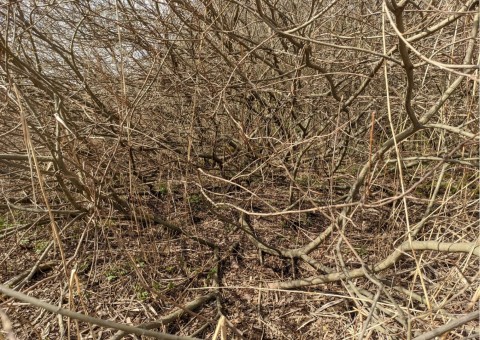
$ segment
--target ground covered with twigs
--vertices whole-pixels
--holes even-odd
[[[62,228],[62,245],[66,261],[71,265],[70,277],[66,280],[58,250],[54,244],[50,251],[51,230],[48,225],[36,225],[3,237],[1,242],[2,266],[0,281],[5,282],[31,269],[40,256],[46,253],[41,263],[51,263],[49,267],[37,270],[26,283],[20,278],[14,285],[20,284],[24,291],[41,299],[93,316],[123,323],[137,325],[159,319],[200,296],[213,292],[217,295],[193,314],[185,315],[160,328],[167,333],[210,338],[217,327],[216,316],[219,310],[231,324],[247,339],[291,339],[295,333],[295,338],[349,338],[361,332],[367,318],[373,318],[365,332],[387,339],[404,338],[405,331],[400,312],[409,316],[413,336],[439,325],[450,316],[474,310],[480,287],[478,279],[478,256],[466,253],[453,254],[425,251],[409,254],[373,279],[367,276],[351,280],[340,280],[302,290],[272,288],[272,284],[317,275],[323,272],[302,261],[279,257],[259,252],[241,230],[212,213],[208,203],[194,187],[184,186],[185,192],[168,190],[159,197],[143,198],[155,205],[157,212],[182,229],[178,234],[160,224],[137,223],[105,218],[99,223],[74,222]],[[334,230],[322,246],[309,255],[323,265],[340,271],[382,261],[393,251],[405,232],[405,226],[396,224],[396,214],[403,214],[393,205],[375,208],[358,207],[349,227],[343,233],[355,253],[338,249],[339,231]],[[61,338],[60,334],[80,334],[82,338],[110,339],[116,332],[57,316],[19,302],[3,299],[3,304],[19,339],[42,338]],[[327,228],[330,220],[321,213],[299,213],[286,216],[258,216],[249,221],[257,236],[267,243],[280,247],[302,244]],[[439,218],[424,227],[420,237],[446,242],[470,240],[476,233],[477,210],[465,190],[457,200],[442,201],[441,197],[434,203]],[[419,223],[429,201],[418,197],[409,208],[411,224]],[[455,334],[465,336],[475,333],[476,323],[471,322],[455,330]],[[215,242],[219,253],[191,239],[190,235]],[[261,206],[255,211],[261,213]]]

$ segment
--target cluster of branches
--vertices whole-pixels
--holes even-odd
[[[184,232],[149,210],[145,200],[156,196],[154,182],[170,171],[199,188],[215,214],[224,221],[237,225],[263,253],[305,261],[322,275],[288,282],[274,283],[274,287],[291,288],[373,274],[391,266],[407,250],[430,249],[479,253],[472,243],[414,243],[425,224],[435,216],[432,212],[443,175],[448,167],[475,173],[470,182],[478,180],[476,171],[478,134],[477,92],[478,0],[470,0],[463,4],[404,1],[303,1],[170,0],[165,2],[151,1],[79,1],[45,5],[11,2],[1,7],[0,94],[3,103],[0,112],[0,154],[2,193],[1,208],[6,212],[20,211],[27,216],[47,216],[58,244],[62,244],[55,222],[60,218],[112,214],[126,218],[154,222]],[[347,228],[361,207],[382,207],[403,203],[406,225],[402,246],[383,262],[351,270],[326,267],[310,256],[333,233],[340,235],[339,244],[348,245]],[[319,211],[329,221],[324,230],[297,247],[273,241],[255,231],[250,218],[279,218]],[[427,201],[426,212],[414,225],[409,225],[407,197],[435,174],[438,180]],[[420,176],[404,182],[403,173],[409,163],[418,167]],[[398,177],[398,187],[381,181],[387,174]],[[216,240],[204,240],[203,245],[213,245]]]

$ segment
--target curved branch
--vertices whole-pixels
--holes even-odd
[[[436,123],[432,123],[434,124],[427,124],[423,126],[426,128],[437,129],[441,129],[454,133],[464,136],[471,139],[475,138],[478,140],[480,139],[480,135],[477,133],[478,134],[471,133],[460,128],[459,127],[451,126],[444,124]]]
[[[413,72],[414,66],[410,59],[409,54],[409,50],[405,41],[404,42],[403,34],[405,30],[403,19],[403,15],[404,7],[396,7],[394,10],[395,19],[397,27],[393,27],[397,33],[399,38],[398,43],[399,51],[403,62],[403,66],[407,78],[407,82],[405,92],[405,101],[404,103],[407,114],[413,126],[417,128],[421,128],[421,125],[418,120],[414,112],[411,104],[413,92],[414,82],[414,76]],[[392,26],[395,26],[391,20],[391,18],[387,10],[384,11],[389,19]]]
[[[446,324],[426,333],[414,338],[413,340],[428,340],[446,333],[471,321],[479,319],[480,313],[479,311],[475,311],[457,319],[455,319]]]
[[[122,324],[107,320],[96,318],[66,309],[60,308],[56,306],[6,287],[2,284],[0,284],[0,293],[1,293],[34,306],[41,308],[50,312],[85,322],[103,327],[115,329],[123,331],[128,334],[132,334],[148,336],[156,339],[171,340],[199,340],[195,338],[184,336],[177,336],[169,334],[152,331]]]
[[[447,243],[432,241],[406,241],[385,259],[373,266],[371,270],[373,273],[382,271],[394,265],[407,251],[424,250],[429,250],[441,252],[458,253],[469,253],[474,255],[480,257],[480,244],[462,242],[464,243]],[[344,272],[339,272],[286,282],[275,283],[271,284],[271,288],[284,289],[292,289],[325,283],[338,281],[348,279],[363,277],[366,275],[367,269],[363,268],[359,268]]]
[[[160,328],[168,325],[182,317],[185,313],[185,310],[194,311],[198,309],[205,304],[214,299],[215,299],[216,295],[215,293],[211,293],[204,296],[202,296],[186,304],[183,309],[178,309],[162,318],[156,321],[141,324],[136,327],[147,330],[152,329]],[[110,340],[119,340],[129,333],[121,330],[114,335]]]

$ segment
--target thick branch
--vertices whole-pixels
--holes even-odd
[[[184,336],[177,336],[169,334],[157,332],[140,328],[117,323],[112,321],[96,318],[52,305],[46,302],[24,294],[9,288],[1,284],[0,285],[0,293],[1,293],[34,306],[44,309],[50,312],[78,320],[104,327],[123,331],[127,334],[133,334],[147,336],[157,339],[170,340],[191,340],[195,338]]]
[[[424,250],[428,250],[452,253],[470,253],[480,257],[480,245],[473,243],[445,243],[433,241],[414,241],[412,242],[406,241],[384,260],[373,266],[372,272],[380,272],[394,265],[407,251]],[[363,267],[358,269],[354,269],[347,272],[339,272],[286,282],[275,283],[271,284],[271,288],[286,289],[294,289],[308,286],[354,278],[363,277],[366,275],[366,271]]]

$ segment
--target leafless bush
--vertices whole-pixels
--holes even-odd
[[[51,239],[56,243],[66,281],[74,263],[82,261],[89,247],[85,238],[62,227],[71,223],[87,230],[115,222],[147,235],[161,225],[174,243],[176,236],[190,245],[203,264],[202,249],[211,249],[218,272],[231,252],[258,253],[260,273],[278,260],[287,271],[280,277],[239,270],[228,284],[217,275],[207,277],[225,301],[218,300],[218,315],[228,315],[232,297],[218,286],[258,286],[245,276],[252,275],[282,297],[280,288],[297,289],[323,283],[345,297],[344,313],[353,313],[353,322],[344,321],[336,336],[399,338],[416,336],[453,318],[453,314],[470,312],[478,298],[478,184],[478,0],[461,2],[363,1],[297,1],[174,0],[165,2],[85,1],[50,4],[11,2],[0,7],[2,39],[0,43],[0,94],[4,100],[0,112],[0,173],[5,227],[38,221],[51,224]],[[328,317],[322,309],[288,330],[279,325],[261,326],[272,338],[291,337],[294,331],[311,337]],[[246,321],[253,315],[240,311],[241,321],[225,324],[236,336],[256,337],[255,331]],[[137,280],[153,297],[161,294],[135,269]],[[157,261],[166,254],[149,239]],[[201,336],[213,335],[214,327],[207,323]],[[108,245],[108,231],[94,242]],[[198,229],[198,219],[209,222],[206,230]],[[164,270],[152,265],[152,278]],[[67,246],[72,238],[80,240],[78,247]],[[12,261],[9,254],[1,262]]]

